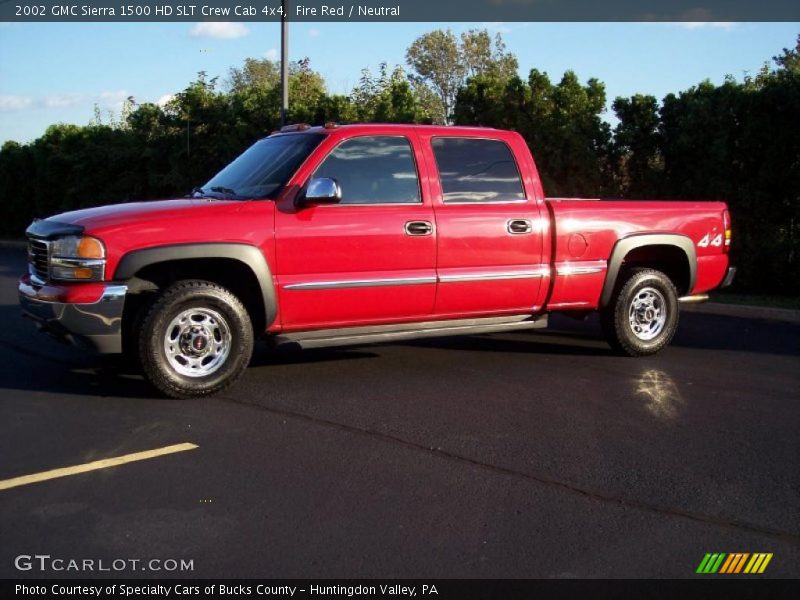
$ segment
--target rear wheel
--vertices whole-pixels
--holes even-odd
[[[139,353],[144,374],[156,387],[170,397],[185,398],[209,395],[220,391],[231,385],[243,372],[250,360],[253,348],[253,331],[248,313],[237,297],[228,290],[212,282],[200,281],[181,281],[167,288],[150,308],[143,320],[139,335]]]
[[[634,268],[626,271],[609,304],[601,313],[601,320],[603,331],[608,342],[617,352],[631,356],[643,356],[655,354],[670,342],[675,333],[679,322],[678,293],[672,281],[663,273],[654,269]]]

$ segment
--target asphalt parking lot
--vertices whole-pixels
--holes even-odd
[[[535,577],[692,577],[706,552],[773,552],[765,577],[799,577],[800,568],[800,326],[685,313],[676,341],[659,356],[641,360],[614,357],[599,337],[596,323],[553,318],[553,331],[449,338],[383,346],[298,352],[259,346],[243,381],[219,397],[197,401],[165,400],[116,361],[52,342],[18,315],[15,278],[24,270],[24,251],[0,248],[0,480],[183,443],[196,444],[195,449],[0,491],[0,577],[91,576],[88,572],[19,571],[16,556],[42,554],[65,559],[184,559],[193,561],[193,572],[122,571],[121,576],[268,577],[530,578]]]

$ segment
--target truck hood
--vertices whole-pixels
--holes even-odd
[[[203,199],[192,199],[182,198],[155,201],[127,203],[102,206],[72,211],[49,217],[46,221],[75,225],[82,227],[88,233],[99,230],[111,231],[131,225],[139,224],[156,219],[165,219],[180,218],[188,213],[204,212],[208,210],[226,212],[231,210],[235,211],[243,205],[242,201],[234,201]]]

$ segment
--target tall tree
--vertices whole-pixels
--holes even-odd
[[[452,122],[458,93],[469,77],[482,77],[503,84],[516,74],[518,66],[516,57],[506,51],[506,47],[499,32],[493,41],[487,30],[472,30],[462,33],[459,39],[449,30],[436,30],[418,37],[409,48],[406,55],[407,64],[413,69],[412,79],[419,84],[426,85],[438,96],[440,107],[436,112],[444,116],[443,122]]]
[[[438,95],[445,118],[448,122],[453,110],[457,93],[462,84],[467,73],[467,67],[456,36],[449,30],[436,30],[425,34],[416,39],[408,49],[406,55],[407,64],[415,71],[415,76],[419,82],[427,84]]]
[[[486,29],[481,30],[473,29],[461,34],[461,41],[460,50],[466,68],[466,77],[485,76],[498,79],[504,82],[517,75],[518,61],[514,55],[507,52],[505,44],[500,33],[497,33],[493,40]]]
[[[269,89],[278,86],[280,82],[280,62],[267,59],[246,58],[242,67],[231,67],[225,82],[227,90],[231,92],[240,92],[247,88],[251,88],[255,87]]]

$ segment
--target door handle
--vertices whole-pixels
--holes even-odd
[[[507,222],[507,229],[508,233],[513,234],[526,234],[532,232],[532,224],[530,220],[526,219],[512,219]]]
[[[423,236],[432,235],[433,227],[431,223],[427,221],[410,221],[405,224],[405,234],[413,236]]]

